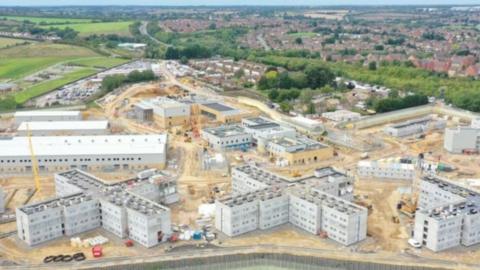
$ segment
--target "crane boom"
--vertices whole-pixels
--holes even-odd
[[[38,161],[35,155],[33,145],[31,133],[29,126],[28,122],[26,126],[27,130],[27,134],[29,145],[30,154],[31,158],[32,170],[35,183],[35,189],[37,193],[40,189],[40,181],[38,165]]]

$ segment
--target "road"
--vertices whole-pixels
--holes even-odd
[[[143,21],[139,28],[139,30],[141,34],[146,36],[153,41],[158,44],[168,47],[172,46],[171,45],[163,42],[150,35],[147,30],[147,28],[148,22],[144,21]]]
[[[270,51],[271,48],[268,45],[264,38],[262,33],[261,33],[256,36],[258,42],[263,46],[266,51]]]

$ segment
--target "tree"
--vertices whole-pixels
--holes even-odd
[[[398,90],[394,89],[392,90],[388,93],[388,97],[392,98],[396,98],[399,97],[399,93]]]
[[[278,90],[274,89],[272,90],[268,93],[268,95],[269,99],[273,101],[274,101],[278,98],[279,94]]]
[[[168,47],[165,53],[165,59],[171,60],[174,59],[179,59],[179,56],[180,54],[178,49],[173,47]]]
[[[299,45],[303,44],[303,41],[301,37],[297,37],[295,40],[295,43]]]
[[[314,65],[308,65],[305,69],[305,73],[307,77],[308,84],[308,88],[309,87],[313,89],[319,88],[332,83],[335,77],[331,70],[326,67],[322,66]]]
[[[310,102],[307,107],[306,113],[309,114],[314,114],[316,113],[316,109],[314,104],[311,102]]]
[[[280,103],[280,108],[283,112],[287,113],[290,112],[291,108],[291,105],[287,102],[285,101]]]
[[[188,59],[184,56],[183,55],[180,59],[180,63],[186,65],[184,64],[188,64]]]
[[[369,62],[368,67],[368,69],[373,71],[376,70],[377,70],[377,65],[375,61],[371,61],[373,62]]]

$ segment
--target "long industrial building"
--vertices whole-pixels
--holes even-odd
[[[415,176],[415,165],[410,163],[405,163],[400,160],[385,159],[385,160],[370,161],[364,160],[357,162],[357,171],[359,176],[364,178],[367,177],[371,177],[383,179],[394,179],[413,180]]]
[[[477,154],[480,150],[480,119],[473,119],[470,126],[451,128],[446,128],[444,138],[444,148],[448,151],[452,153],[477,152]]]
[[[27,205],[16,209],[17,227],[17,233],[19,238],[32,246],[64,236],[71,236],[101,227],[121,238],[129,238],[148,248],[156,245],[167,240],[171,233],[170,209],[161,203],[167,201],[171,203],[178,201],[178,195],[176,191],[176,183],[161,175],[163,183],[158,182],[157,172],[153,171],[149,177],[130,179],[116,183],[108,183],[94,176],[79,170],[55,174],[55,183],[57,198]],[[157,183],[152,187],[142,188],[146,185]],[[157,179],[152,182],[152,177]]]
[[[82,116],[80,111],[65,111],[39,110],[37,111],[19,111],[14,114],[15,122],[16,125],[20,125],[22,122],[41,121],[78,121],[82,120]]]
[[[458,185],[448,180],[437,177],[426,176],[421,179],[420,186],[419,209],[416,213],[413,234],[413,238],[424,246],[433,251],[437,252],[462,245],[469,246],[480,243],[480,193]]]
[[[432,130],[444,129],[446,126],[446,120],[440,119],[434,119],[430,116],[419,118],[387,126],[383,129],[385,134],[395,137],[404,137],[423,133]]]
[[[31,138],[34,153],[37,158],[40,172],[55,172],[79,168],[83,170],[97,170],[108,169],[112,170],[123,169],[143,169],[147,167],[164,168],[166,161],[166,153],[167,135],[116,135],[94,136],[36,136]],[[15,173],[30,172],[32,168],[30,145],[28,137],[14,137],[0,140],[0,173]]]
[[[104,120],[99,121],[44,121],[22,122],[17,129],[17,136],[27,136],[29,131],[32,136],[44,136],[87,135],[105,135],[109,133],[109,125],[108,121]]]
[[[286,223],[290,223],[297,227],[313,234],[323,233],[327,237],[344,245],[353,244],[366,238],[367,222],[367,209],[349,202],[353,199],[353,179],[342,172],[329,167],[317,169],[313,175],[292,179],[288,179],[253,165],[244,165],[233,169],[232,174],[232,182],[233,194],[216,201],[216,213],[215,224],[216,228],[229,236],[236,236],[259,229],[264,230]]]

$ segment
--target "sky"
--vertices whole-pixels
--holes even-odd
[[[36,6],[81,5],[156,5],[160,6],[165,5],[480,5],[480,0],[394,0],[292,0],[207,0],[0,0],[0,6]]]

